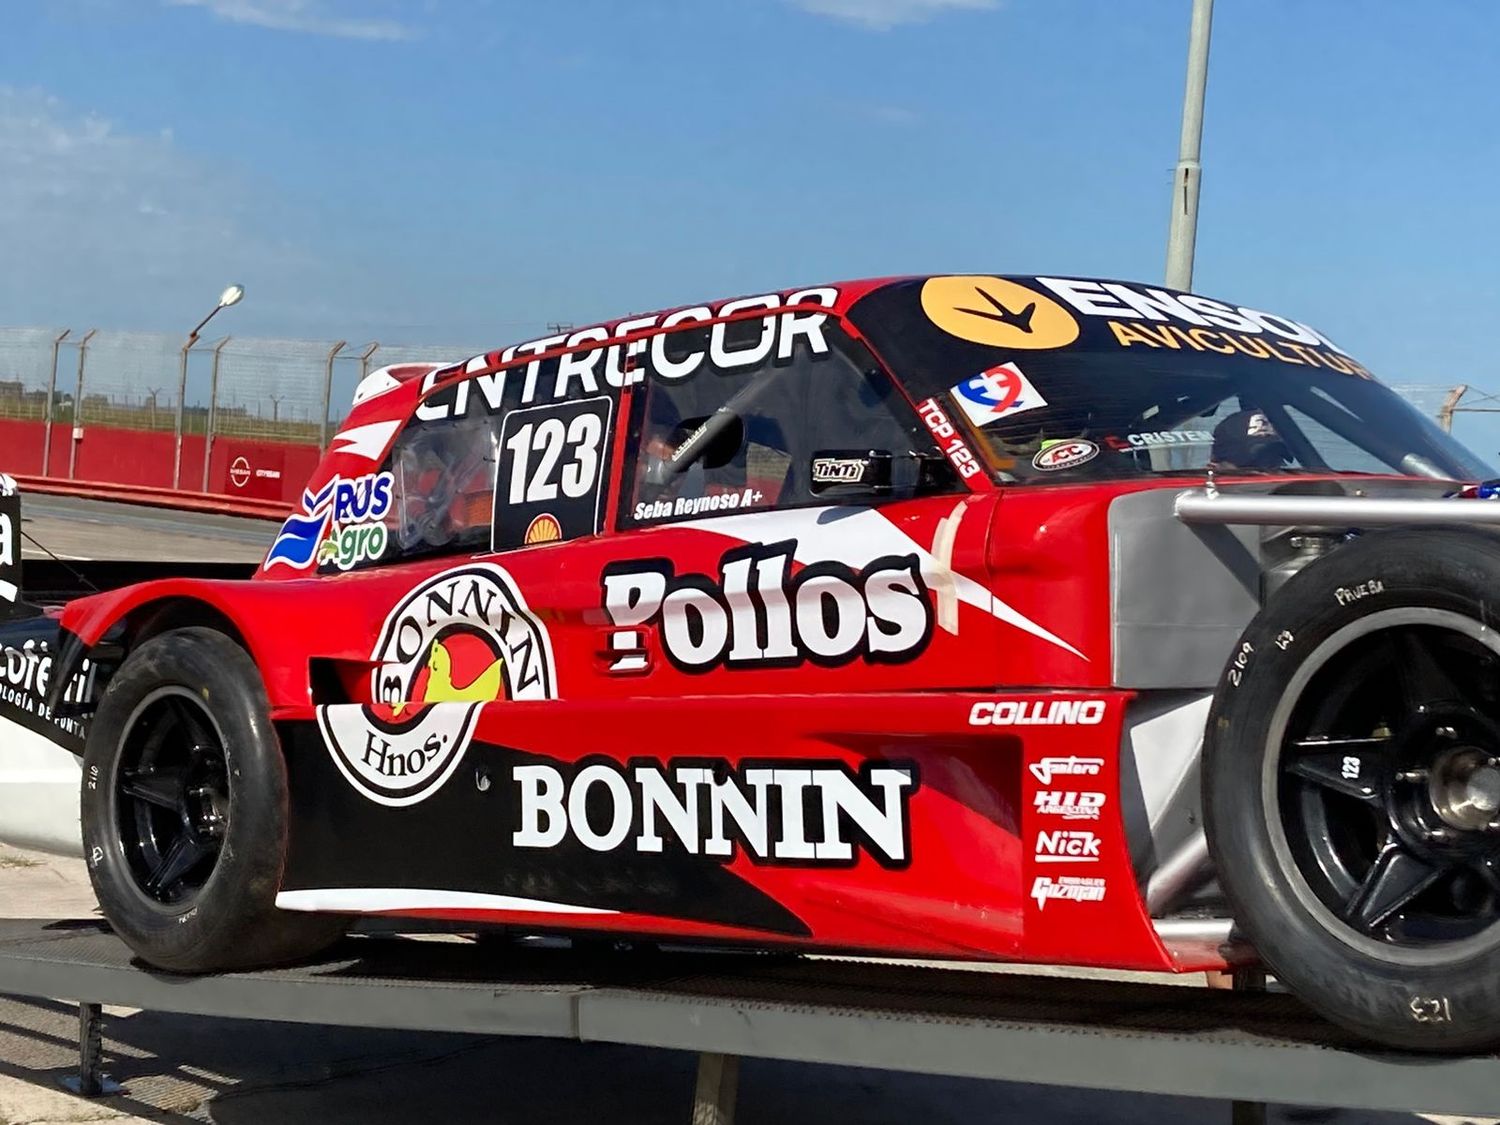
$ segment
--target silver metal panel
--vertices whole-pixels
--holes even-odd
[[[1188,527],[1179,521],[1173,509],[1179,493],[1171,490],[1149,490],[1118,497],[1109,508],[1113,633],[1113,680],[1117,687],[1137,689],[1211,688],[1241,632],[1259,608],[1260,573],[1259,534],[1254,528]]]

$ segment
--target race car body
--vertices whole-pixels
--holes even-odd
[[[1335,1017],[1391,1040],[1388,1015],[1362,1016],[1289,963],[1324,964],[1276,944],[1274,911],[1243,888],[1278,863],[1308,932],[1279,926],[1335,962],[1342,942],[1373,963],[1426,964],[1447,941],[1483,954],[1500,907],[1489,873],[1500,807],[1500,743],[1479,700],[1497,653],[1481,629],[1439,639],[1448,618],[1390,617],[1396,647],[1365,654],[1372,633],[1307,656],[1319,699],[1336,676],[1379,685],[1386,704],[1256,706],[1281,725],[1242,746],[1234,689],[1260,690],[1263,664],[1303,658],[1298,636],[1345,637],[1343,617],[1423,606],[1371,552],[1407,532],[1357,532],[1408,520],[1358,517],[1364,500],[1422,513],[1488,510],[1445,495],[1490,473],[1321,333],[1287,317],[1151,286],[1053,277],[942,276],[844,284],[750,296],[561,333],[444,366],[376,372],[251,582],[172,578],[68,603],[47,702],[62,715],[94,711],[84,763],[84,843],[106,913],[142,956],[169,969],[201,970],[300,956],[360,913],[741,944],[1176,970],[1220,968],[1257,950]],[[1391,994],[1420,1014],[1452,1010],[1454,989],[1400,971]],[[1424,1045],[1474,1042],[1474,1017],[1412,1021]],[[1243,502],[1265,517],[1183,516],[1182,497]],[[1241,768],[1254,830],[1214,825],[1243,815],[1216,777]],[[1303,597],[1305,617],[1262,638],[1270,613]],[[88,659],[108,686],[63,700]],[[1311,523],[1277,514],[1312,498],[1334,507]],[[1422,660],[1440,670],[1415,683],[1399,669]]]

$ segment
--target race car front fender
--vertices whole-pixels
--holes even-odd
[[[291,709],[306,712],[310,705],[309,676],[305,647],[295,645],[285,624],[289,610],[290,584],[190,579],[161,579],[70,601],[62,613],[56,669],[48,690],[48,705],[62,705],[61,692],[87,657],[106,662],[120,661],[136,643],[167,629],[184,625],[211,625],[232,633],[245,647],[261,671],[273,713]]]

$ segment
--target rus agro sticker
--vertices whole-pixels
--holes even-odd
[[[951,392],[965,414],[975,425],[982,426],[1027,411],[1047,406],[1047,402],[1026,377],[1016,363],[1009,362],[989,369],[953,387]]]
[[[1099,447],[1093,442],[1081,439],[1056,442],[1036,454],[1032,461],[1033,467],[1041,471],[1057,471],[1076,467],[1094,459],[1099,454]]]

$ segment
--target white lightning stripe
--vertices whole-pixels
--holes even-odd
[[[359,456],[372,461],[381,457],[389,440],[402,423],[399,419],[368,424],[341,432],[333,437],[332,452]]]
[[[321,911],[343,913],[365,913],[439,909],[453,909],[579,915],[609,915],[618,911],[511,896],[423,889],[377,888],[325,888],[279,892],[274,905],[279,909],[294,911]]]
[[[796,539],[795,561],[805,564],[821,561],[836,561],[857,570],[878,556],[916,554],[923,579],[930,586],[944,582],[943,566],[932,554],[874,509],[825,507],[712,517],[678,525],[751,543],[772,543],[787,539]],[[1006,623],[1088,661],[1083,653],[993,595],[985,586],[966,576],[949,571],[960,600]]]
[[[960,500],[949,515],[940,520],[934,533],[933,552],[939,568],[932,585],[937,601],[937,621],[939,626],[952,635],[956,635],[958,631],[958,605],[956,585],[956,575],[952,570],[952,557],[959,527],[966,509],[964,502]]]

